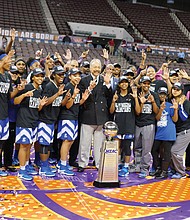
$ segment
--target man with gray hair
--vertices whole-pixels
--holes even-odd
[[[81,116],[81,130],[80,134],[79,155],[79,165],[78,172],[83,172],[85,167],[88,165],[91,146],[92,140],[92,134],[94,138],[94,154],[95,164],[97,168],[99,168],[100,154],[100,150],[102,146],[104,139],[103,131],[102,130],[103,124],[107,121],[109,116],[108,111],[107,99],[109,98],[112,92],[110,81],[111,73],[108,73],[104,76],[100,75],[101,71],[101,63],[99,59],[93,59],[90,63],[90,74],[82,79],[79,85],[82,93],[87,89],[91,92],[88,98],[84,103],[82,107]]]

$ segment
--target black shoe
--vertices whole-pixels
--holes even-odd
[[[17,169],[13,167],[5,167],[6,171],[13,172],[17,172]]]
[[[84,168],[79,166],[78,168],[78,172],[83,172],[84,170]]]
[[[71,162],[73,163],[69,162],[69,165],[75,167],[79,167],[78,163],[76,162]]]
[[[165,179],[169,176],[168,175],[167,171],[162,171],[158,176],[157,174],[155,178],[158,179]]]
[[[160,175],[161,171],[161,170],[162,169],[158,168],[154,171],[149,173],[150,176],[155,176]]]

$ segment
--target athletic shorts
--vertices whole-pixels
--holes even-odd
[[[38,140],[39,144],[44,145],[51,145],[49,144],[53,143],[54,135],[54,124],[45,124],[44,122],[40,122],[38,126]]]
[[[6,119],[0,120],[0,140],[7,140],[9,136],[9,120],[7,117]]]
[[[37,141],[37,127],[35,128],[28,128],[16,127],[16,138],[15,143],[22,144],[31,144]]]
[[[78,120],[59,120],[58,123],[58,133],[57,138],[63,140],[68,140],[72,141],[76,139],[78,135]]]

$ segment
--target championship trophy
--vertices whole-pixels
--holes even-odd
[[[93,183],[94,186],[99,188],[103,188],[110,187],[108,188],[120,187],[120,182],[118,179],[118,142],[112,138],[117,135],[118,129],[118,127],[116,123],[111,121],[109,121],[104,124],[103,130],[104,134],[106,137],[106,139],[103,146],[101,150],[101,153],[100,164],[98,172],[98,176],[96,180]]]

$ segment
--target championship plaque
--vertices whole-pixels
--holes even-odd
[[[115,122],[109,121],[105,123],[104,128],[104,133],[106,137],[106,140],[101,150],[100,167],[99,165],[98,175],[97,179],[94,181],[93,185],[100,188],[109,187],[111,188],[116,187],[120,187],[120,183],[118,180],[118,142],[114,140],[113,141],[113,137],[117,135],[118,127]]]

